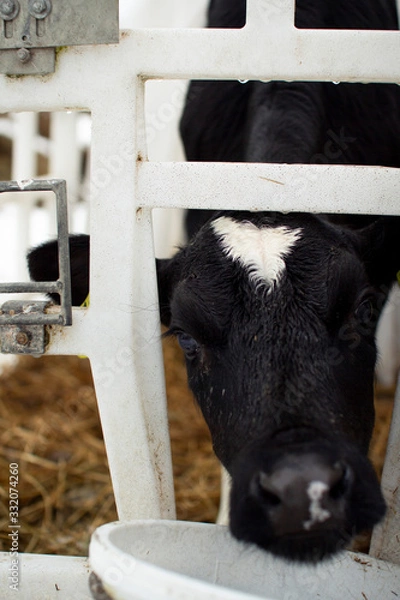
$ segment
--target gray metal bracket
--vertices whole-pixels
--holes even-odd
[[[45,309],[50,302],[36,301],[13,301],[5,303],[0,309],[0,330],[1,352],[26,353],[37,353],[44,352],[45,335],[44,331],[45,325],[59,325],[68,326],[72,324],[72,312],[68,222],[66,184],[65,180],[51,179],[47,180],[0,181],[0,192],[43,191],[53,191],[56,198],[59,265],[59,278],[55,281],[47,282],[22,282],[0,283],[0,293],[41,293],[45,294],[56,293],[60,296],[60,308],[58,312],[46,314]],[[38,341],[40,336],[32,326],[40,326],[42,331],[41,342]],[[5,351],[4,347],[13,348]],[[9,329],[10,325],[17,328]],[[38,345],[43,350],[37,350]],[[19,333],[19,342],[16,337]]]
[[[55,68],[55,49],[62,46],[119,43],[119,23],[118,0],[0,0],[0,73],[12,75],[35,74],[41,75],[54,72]]]
[[[26,321],[33,318],[35,321],[46,317],[45,310],[50,303],[47,301],[26,302],[14,301],[8,301],[2,305],[0,313],[9,324],[4,324],[0,326],[0,348],[2,353],[7,354],[34,354],[38,355],[44,353],[47,340],[46,331],[44,326],[39,324],[27,324]]]

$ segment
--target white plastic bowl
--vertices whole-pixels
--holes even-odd
[[[113,600],[261,600],[312,600],[316,599],[335,600],[353,597],[371,600],[395,599],[400,593],[400,567],[385,562],[372,559],[365,555],[346,552],[335,559],[316,566],[296,566],[275,558],[253,546],[240,543],[233,539],[226,527],[214,525],[176,521],[147,520],[139,521],[110,523],[97,529],[92,536],[89,552],[91,568],[102,581],[105,590]]]

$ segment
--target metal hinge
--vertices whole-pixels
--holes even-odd
[[[54,72],[55,68],[55,51],[58,47],[75,45],[119,43],[119,23],[118,0],[0,0],[0,73],[12,75],[35,74],[41,75]]]
[[[0,283],[0,293],[41,293],[46,294],[57,293],[60,297],[60,306],[58,312],[46,313],[49,301],[40,301],[14,300],[4,303],[0,310],[0,348],[2,353],[12,353],[41,354],[45,352],[46,338],[45,325],[62,325],[67,326],[72,324],[72,309],[67,206],[66,180],[51,179],[49,180],[0,181],[0,192],[43,191],[54,191],[56,198],[59,269],[59,277],[56,281],[36,282],[22,282]]]

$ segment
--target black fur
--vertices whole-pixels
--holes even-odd
[[[72,292],[72,304],[75,306],[81,306],[89,294],[89,236],[83,235],[70,236],[70,242],[69,247],[70,253]],[[30,251],[28,256],[29,272],[32,279],[36,281],[56,281],[59,276],[58,253],[58,241],[52,241],[35,248]],[[52,300],[58,305],[60,301],[59,294],[50,294]]]

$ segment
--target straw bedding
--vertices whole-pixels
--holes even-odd
[[[19,551],[77,555],[86,555],[91,532],[99,525],[117,518],[88,360],[74,357],[19,357],[15,365],[6,369],[0,379],[0,549],[9,551],[8,479],[10,463],[17,463],[19,468]],[[199,411],[185,384],[185,370],[179,351],[171,340],[165,340],[164,349],[166,358],[170,429],[174,466],[178,519],[214,521],[219,500],[219,467],[211,448],[210,438]]]
[[[9,463],[18,463],[19,521],[21,525],[19,539],[19,551],[77,555],[86,555],[90,534],[98,525],[117,519],[88,360],[74,357],[19,357],[14,366],[6,368],[0,380],[0,549],[9,551],[8,524]],[[179,350],[172,340],[164,340],[167,384],[168,404],[178,518],[196,521],[214,521],[218,509],[220,476],[218,463],[213,454],[207,428],[193,399],[187,389],[184,364]],[[379,393],[376,403],[377,411],[376,428],[370,455],[379,473],[382,467],[393,401],[391,394]]]

